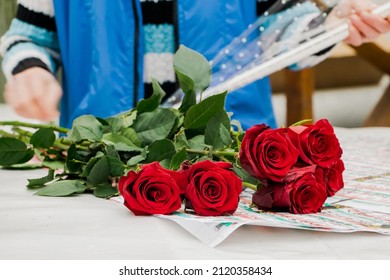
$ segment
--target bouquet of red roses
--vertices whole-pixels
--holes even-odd
[[[332,127],[326,120],[321,120],[313,125],[299,125],[286,128],[272,129],[264,125],[256,125],[244,132],[237,122],[230,121],[231,116],[225,109],[226,92],[197,101],[197,92],[202,92],[209,86],[211,79],[211,68],[205,57],[181,45],[174,57],[174,68],[185,96],[179,108],[162,108],[160,103],[165,93],[157,82],[153,81],[153,96],[141,101],[132,109],[119,115],[103,119],[88,114],[76,118],[71,129],[49,124],[35,124],[20,122],[0,122],[0,126],[6,126],[12,129],[0,130],[0,166],[25,169],[43,167],[49,171],[46,177],[28,180],[27,188],[37,189],[36,194],[44,196],[69,196],[92,192],[96,197],[107,198],[121,194],[125,200],[124,204],[136,215],[169,214],[185,205],[185,210],[205,216],[232,215],[238,207],[242,188],[248,187],[254,190],[253,203],[260,209],[276,211],[289,211],[293,213],[312,213],[320,210],[326,198],[343,187],[342,172],[344,168],[341,158],[341,149]],[[31,158],[38,159],[38,163],[31,164]],[[57,136],[56,131],[66,136]]]
[[[239,160],[243,169],[260,181],[253,196],[253,203],[260,209],[272,211],[288,211],[296,214],[315,213],[320,211],[327,197],[333,195],[343,187],[343,181],[342,174],[344,167],[341,157],[342,151],[333,129],[327,120],[320,120],[313,125],[295,126],[287,128],[272,129],[265,125],[257,125],[247,130],[243,138],[239,155]],[[197,215],[210,216],[233,214],[237,208],[242,187],[242,181],[232,170],[232,164],[223,162],[214,162],[207,160],[198,162],[192,165],[187,162],[183,163],[180,169],[176,171],[163,168],[159,163],[153,163],[142,166],[140,172],[131,171],[119,180],[119,189],[125,200],[125,204],[134,214],[168,214],[181,208],[182,200],[185,200],[187,208],[192,209]]]
[[[257,125],[247,130],[242,142],[240,153],[240,161],[243,168],[251,175],[261,181],[262,185],[253,196],[253,202],[259,209],[288,211],[292,213],[314,213],[319,212],[327,197],[333,195],[343,187],[343,177],[344,165],[341,159],[342,151],[339,142],[334,133],[334,129],[327,120],[321,119],[313,125],[302,125],[276,129],[272,129],[264,125]]]

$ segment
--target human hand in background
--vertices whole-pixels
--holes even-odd
[[[372,41],[379,37],[382,34],[390,32],[390,16],[383,18],[382,16],[373,14],[372,11],[378,6],[371,1],[367,0],[341,0],[339,4],[335,6],[335,7],[329,15],[328,21],[334,21],[347,19],[349,24],[349,37],[345,41],[345,42],[354,46],[358,46],[366,42]]]
[[[51,121],[57,119],[59,115],[58,106],[59,101],[62,95],[62,89],[58,82],[52,74],[43,68],[37,67],[33,67],[17,74],[5,84],[5,101],[20,115],[27,118],[37,119],[43,121]]]

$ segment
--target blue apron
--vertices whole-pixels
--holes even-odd
[[[62,126],[70,127],[74,118],[86,114],[92,114],[101,117],[111,116],[134,107],[137,101],[143,98],[142,66],[144,49],[143,44],[142,19],[139,0],[67,0],[54,0],[54,6],[63,67],[63,81],[64,95],[61,105],[61,115],[60,122]],[[256,0],[177,0],[177,18],[179,39],[180,43],[201,53],[210,61],[218,52],[222,48],[243,32],[256,18]],[[227,111],[234,113],[232,118],[240,121],[244,129],[259,123],[264,123],[276,127],[271,100],[270,81],[266,78],[228,94],[226,105]]]

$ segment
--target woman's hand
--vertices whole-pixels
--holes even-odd
[[[345,42],[354,46],[358,46],[366,42],[372,41],[379,37],[382,34],[390,32],[390,16],[384,19],[382,16],[373,14],[372,11],[378,6],[368,0],[342,0],[332,11],[329,16],[329,21],[333,22],[339,20],[347,19],[349,24],[349,37],[345,41]]]
[[[33,67],[17,74],[5,84],[5,101],[20,115],[27,118],[37,119],[43,121],[51,121],[57,119],[59,115],[58,104],[62,95],[62,88],[52,74],[43,68]]]

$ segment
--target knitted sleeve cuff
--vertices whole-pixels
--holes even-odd
[[[57,70],[58,66],[58,62],[50,53],[46,48],[37,45],[31,42],[19,42],[6,51],[4,57],[2,65],[3,71],[8,81],[12,76],[25,70],[32,67],[40,67],[46,69],[54,74]]]
[[[12,75],[15,75],[21,72],[30,68],[37,67],[43,68],[44,69],[50,72],[50,70],[46,64],[44,62],[37,58],[31,57],[32,58],[27,58],[20,61],[12,71]]]

